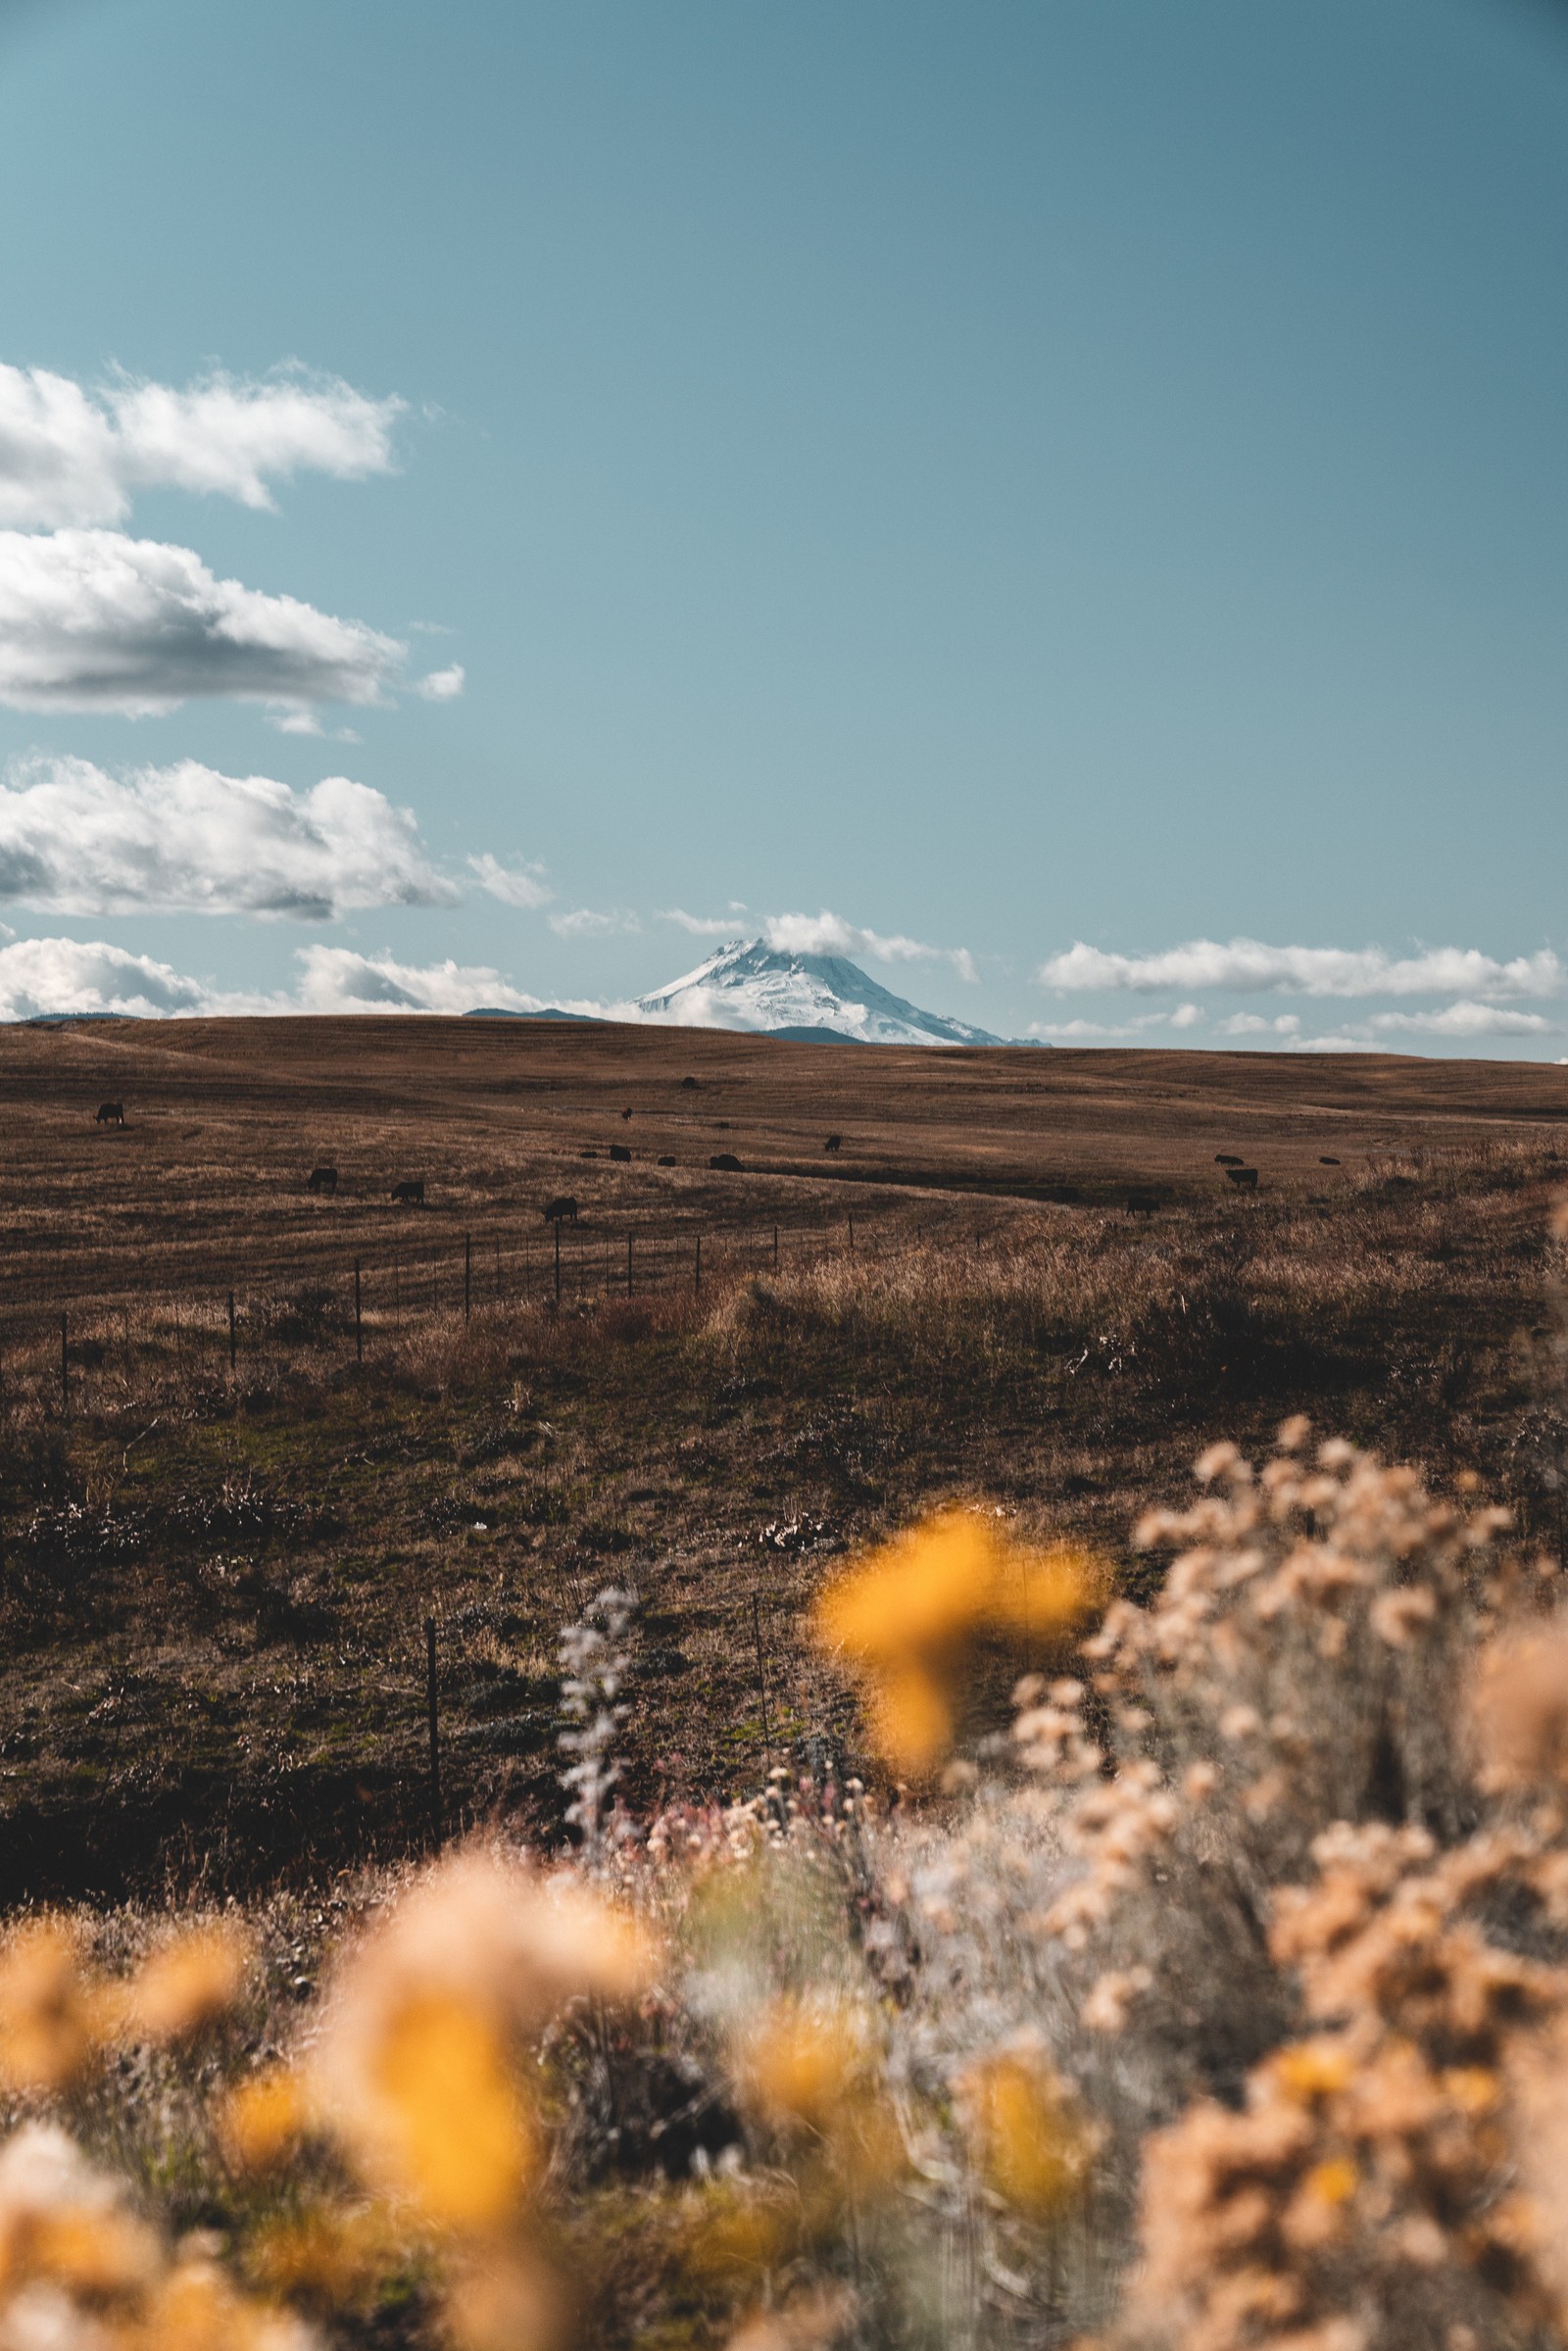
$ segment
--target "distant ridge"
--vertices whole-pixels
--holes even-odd
[[[464,1018],[487,1018],[531,1021],[563,1021],[596,1023],[597,1015],[573,1012],[556,1007],[545,1007],[533,1012],[508,1007],[480,1006],[470,1008],[463,1014]]]
[[[760,939],[730,941],[684,977],[638,999],[638,1010],[651,1019],[807,1040],[931,1046],[997,1047],[1010,1042],[964,1022],[929,1012],[879,985],[846,957],[772,950]]]

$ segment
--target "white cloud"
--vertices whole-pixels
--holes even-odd
[[[625,910],[603,912],[583,908],[551,915],[548,919],[550,929],[557,935],[563,937],[601,936],[614,933],[637,933],[642,927],[635,913]]]
[[[427,674],[416,682],[416,691],[424,699],[434,702],[446,702],[460,697],[465,689],[466,672],[461,663],[454,663],[447,667]]]
[[[451,959],[423,966],[402,963],[387,954],[371,957],[350,950],[318,945],[299,951],[303,968],[299,991],[301,1008],[314,1012],[368,1010],[460,1014],[482,1004],[522,1011],[543,1009],[543,1000],[517,990],[491,966],[463,966]]]
[[[672,923],[694,936],[729,939],[735,937],[737,926],[734,918],[737,913],[744,913],[745,909],[738,906],[725,916],[707,918],[695,916],[679,908],[663,909],[659,918]]]
[[[165,964],[101,942],[81,944],[63,938],[21,940],[0,948],[0,1020],[22,1020],[48,1013],[115,1012],[150,1017],[197,1013],[210,1008],[211,992]]]
[[[1185,1004],[1168,1012],[1148,1013],[1122,1023],[1103,1023],[1082,1017],[1054,1023],[1031,1022],[1025,1032],[1028,1036],[1058,1042],[1093,1039],[1115,1040],[1143,1038],[1152,1029],[1166,1027],[1184,1031],[1201,1024],[1203,1015],[1197,1004]]]
[[[1397,958],[1375,947],[1358,951],[1270,945],[1240,937],[1225,944],[1200,939],[1171,950],[1143,955],[1108,954],[1080,942],[1042,964],[1036,976],[1042,985],[1067,992],[1216,989],[1233,993],[1292,992],[1320,998],[1462,992],[1474,997],[1551,997],[1568,987],[1568,969],[1549,949],[1503,962],[1471,949],[1441,948]]]
[[[0,525],[39,529],[122,521],[138,488],[167,487],[226,496],[254,509],[272,506],[270,484],[306,470],[358,479],[393,468],[392,430],[404,403],[368,398],[341,381],[289,372],[259,383],[215,373],[181,390],[126,377],[88,390],[64,375],[0,365]]]
[[[795,912],[757,918],[764,944],[779,953],[871,957],[887,962],[949,961],[964,981],[978,985],[978,971],[968,949],[940,949],[902,935],[882,935],[824,910],[813,916]],[[723,940],[735,940],[746,926],[735,919],[748,913],[745,902],[732,902],[726,916],[700,917],[678,907],[662,910],[659,919],[673,923],[691,935]]]
[[[243,913],[325,920],[355,907],[450,904],[459,893],[432,869],[411,812],[394,808],[379,792],[338,775],[298,793],[269,777],[230,778],[194,760],[113,775],[82,759],[36,758],[14,767],[0,791],[0,897],[66,915],[118,915],[151,912]]]
[[[504,866],[490,852],[468,857],[467,862],[481,889],[504,904],[521,909],[536,909],[550,902],[553,894],[543,880],[544,867],[536,863],[525,863],[511,867]]]
[[[1143,1034],[1143,1023],[1107,1024],[1084,1018],[1075,1018],[1057,1023],[1030,1022],[1024,1032],[1027,1036],[1054,1043],[1089,1041],[1099,1042],[1130,1039]]]
[[[1475,1037],[1493,1035],[1539,1035],[1553,1033],[1554,1025],[1540,1014],[1465,1000],[1436,1011],[1416,1013],[1386,1012],[1373,1015],[1369,1025],[1379,1032],[1404,1032],[1455,1037]]]
[[[761,932],[768,946],[782,953],[850,956],[868,955],[885,962],[949,961],[965,981],[978,984],[978,975],[968,949],[940,949],[901,935],[888,936],[855,925],[824,909],[815,916],[794,913],[765,917]]]
[[[1253,1013],[1242,1012],[1230,1016],[1220,1024],[1220,1033],[1232,1036],[1270,1034],[1268,1035],[1295,1036],[1300,1029],[1300,1018],[1294,1014],[1281,1015],[1272,1019]]]
[[[0,701],[27,710],[97,710],[139,715],[169,710],[192,696],[221,696],[300,706],[330,699],[368,705],[381,699],[404,660],[405,648],[358,621],[338,619],[291,597],[271,596],[216,577],[191,550],[98,530],[64,530],[46,537],[0,530]]]

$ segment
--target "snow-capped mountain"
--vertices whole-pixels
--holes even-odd
[[[1007,1041],[960,1021],[928,1012],[877,984],[849,960],[836,955],[778,952],[758,939],[728,942],[689,974],[637,1000],[643,1016],[683,1025],[715,1027],[824,1041],[831,1039],[880,1044],[996,1046]]]

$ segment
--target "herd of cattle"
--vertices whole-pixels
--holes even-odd
[[[1220,1152],[1214,1155],[1229,1184],[1242,1191],[1256,1192],[1259,1171],[1236,1153]],[[406,1205],[424,1206],[424,1179],[408,1177],[394,1184],[389,1196],[392,1202]],[[311,1194],[333,1197],[339,1180],[336,1166],[324,1164],[312,1168],[305,1187]],[[557,1196],[542,1210],[546,1223],[578,1222],[578,1203],[572,1196]],[[1152,1215],[1166,1202],[1159,1193],[1139,1188],[1127,1195],[1127,1214]],[[95,1112],[95,1124],[125,1126],[123,1102],[105,1101]],[[743,1173],[741,1159],[728,1151],[710,1154],[708,1164],[711,1171]],[[628,1146],[612,1142],[607,1154],[613,1163],[630,1163],[634,1155]],[[832,1154],[842,1150],[842,1136],[837,1132],[827,1135],[822,1149]],[[675,1154],[659,1154],[656,1164],[667,1168],[676,1164]],[[1342,1161],[1336,1156],[1321,1155],[1318,1163],[1324,1167],[1339,1167]],[[682,1087],[694,1088],[698,1081],[689,1077],[680,1080]],[[624,1122],[632,1119],[633,1111],[629,1107],[620,1112]]]

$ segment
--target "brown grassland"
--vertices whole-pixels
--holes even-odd
[[[900,1052],[548,1022],[417,1020],[83,1024],[0,1034],[8,1147],[0,1176],[0,1490],[5,1664],[0,1683],[0,1886],[7,1895],[114,1891],[170,1880],[237,1887],[418,1848],[426,1835],[422,1619],[437,1618],[447,1823],[505,1816],[556,1833],[555,1641],[602,1583],[636,1586],[644,1627],[628,1790],[637,1802],[741,1793],[778,1757],[865,1764],[851,1697],[801,1639],[802,1614],[828,1562],[936,1498],[984,1495],[1031,1525],[1092,1536],[1138,1587],[1128,1528],[1218,1426],[1250,1442],[1298,1406],[1445,1484],[1471,1469],[1557,1543],[1556,1419],[1540,1382],[1545,1202],[1568,1165],[1568,1072],[1535,1065],[1252,1054]],[[582,1209],[563,1237],[561,1304],[543,1200],[569,1190]],[[980,1725],[1021,1660],[1008,1649],[975,1694]],[[1227,1186],[1218,1151],[1258,1167],[1256,1198]],[[402,1176],[423,1177],[423,1211],[388,1200]],[[304,1189],[319,1162],[341,1171],[332,1199]],[[125,1128],[94,1126],[103,1098],[124,1101]],[[1158,1193],[1157,1213],[1128,1214],[1131,1188]]]
[[[0,2346],[5,2351],[1563,2351],[1568,2315],[1568,1627],[1562,1612],[1568,1070],[1375,1056],[898,1052],[569,1024],[413,1019],[0,1030],[8,1148],[0,1182]],[[431,1823],[424,1676],[425,1623],[435,1625],[442,1788]]]

